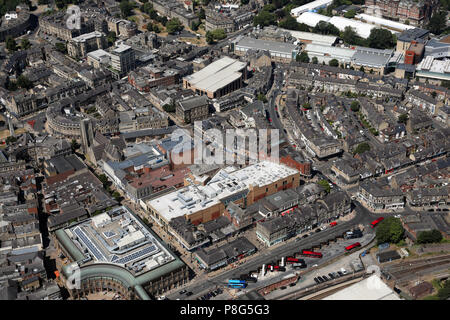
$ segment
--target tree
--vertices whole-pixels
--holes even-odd
[[[428,28],[431,33],[438,35],[442,33],[446,26],[446,20],[447,12],[443,11],[439,11],[441,12],[436,12],[431,18],[428,25],[427,30]]]
[[[338,67],[339,65],[339,63],[337,59],[333,59],[329,61],[329,65],[333,67]]]
[[[176,110],[175,104],[173,103],[171,104],[167,104],[163,105],[163,110],[170,113],[174,113]]]
[[[209,45],[210,44],[214,43],[214,37],[212,33],[210,32],[212,31],[207,31],[205,37],[206,37],[206,41]]]
[[[302,51],[304,52],[301,52],[301,54],[296,56],[296,61],[305,63],[309,63],[310,59],[306,51]]]
[[[15,39],[10,36],[9,35],[6,39],[6,47],[9,52],[17,51],[17,44],[15,40]]]
[[[120,7],[122,18],[126,18],[131,15],[132,15],[133,8],[133,4],[130,1],[126,0],[122,0],[120,4]]]
[[[72,152],[74,152],[78,149],[80,148],[80,144],[74,139],[72,139],[71,144]]]
[[[313,57],[312,59],[312,63],[314,64],[318,64],[318,58],[317,57]]]
[[[26,77],[24,75],[20,75],[17,80],[17,85],[22,88],[29,89],[31,89],[33,87],[33,83]]]
[[[322,186],[328,194],[331,190],[331,189],[330,185],[328,181],[323,179],[323,180],[318,181],[318,185]]]
[[[401,223],[400,219],[393,217],[388,217],[381,222],[377,228],[376,232],[377,244],[386,243],[386,242],[393,243],[397,243],[404,238],[404,229]]]
[[[398,123],[401,123],[406,124],[408,119],[408,114],[404,113],[406,114],[400,114],[398,118]]]
[[[224,29],[214,29],[216,30],[212,30],[211,33],[212,33],[215,40],[222,40],[226,38],[227,37],[226,33]]]
[[[202,8],[201,7],[198,13],[198,17],[201,21],[202,20],[206,18],[206,14],[204,9]]]
[[[63,53],[67,53],[67,47],[65,43],[64,43],[59,42],[55,43],[55,49],[60,52]]]
[[[278,26],[281,28],[287,29],[290,30],[299,30],[300,26],[298,25],[300,25],[295,18],[290,15],[288,15],[279,22]],[[284,12],[283,10],[282,12]]]
[[[174,34],[174,33],[182,31],[184,28],[178,18],[174,18],[170,20],[169,20],[166,25],[166,31],[170,34]]]
[[[106,189],[109,183],[109,181],[106,175],[104,174],[100,174],[98,177],[98,178],[103,185],[105,189]]]
[[[312,32],[314,33],[318,33],[326,35],[330,35],[328,34],[339,36],[340,34],[340,32],[338,28],[332,24],[325,21],[319,21],[319,23],[313,28]]]
[[[353,112],[355,112],[359,111],[360,105],[358,101],[356,100],[355,100],[351,103],[350,107]]]
[[[345,43],[352,45],[364,45],[364,39],[358,36],[357,32],[351,27],[350,26],[346,26],[344,30],[340,35],[340,36]]]
[[[117,38],[116,32],[112,31],[108,33],[107,37],[107,41],[109,45],[110,45],[114,44]]]
[[[364,143],[360,143],[356,148],[355,147],[354,154],[361,154],[365,152],[370,150],[370,145],[366,142],[362,142]]]
[[[28,49],[32,46],[31,45],[30,41],[26,38],[25,38],[21,40],[21,49],[24,50]]]
[[[396,43],[395,39],[393,35],[389,30],[378,28],[373,28],[371,31],[367,41],[368,46],[372,48],[381,49],[392,48],[394,47]]]
[[[253,22],[254,26],[258,26],[258,25],[262,27],[272,25],[276,25],[276,18],[275,14],[265,10],[262,10],[259,14],[255,16]]]
[[[436,243],[441,241],[443,237],[440,231],[433,229],[434,230],[426,231],[420,231],[417,237],[417,242],[421,244],[428,243]]]
[[[191,28],[193,31],[197,31],[201,23],[200,21],[193,21],[191,24]]]
[[[347,18],[351,19],[355,17],[356,15],[356,11],[353,9],[352,9],[348,11],[344,14],[345,19],[346,18]]]
[[[260,93],[259,93],[257,97],[258,100],[264,102],[262,103],[266,103],[268,101],[266,96],[264,94]]]

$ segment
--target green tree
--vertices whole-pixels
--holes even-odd
[[[319,23],[313,28],[312,32],[314,33],[318,33],[326,35],[334,35],[339,36],[340,34],[340,32],[338,28],[332,24],[325,21],[319,21]]]
[[[318,64],[318,58],[317,57],[313,57],[312,59],[312,63],[314,64]]]
[[[170,34],[174,34],[174,33],[182,31],[184,28],[178,18],[173,18],[168,21],[166,25],[166,31]]]
[[[330,185],[328,181],[323,179],[323,180],[318,181],[318,185],[322,186],[322,188],[323,186],[325,190],[328,194],[331,190],[331,189]]]
[[[6,47],[9,52],[12,52],[17,51],[17,44],[15,40],[15,39],[10,36],[7,36],[6,41]]]
[[[106,175],[104,174],[100,174],[98,177],[98,178],[103,185],[104,188],[106,189],[109,183],[109,181]]]
[[[306,51],[302,51],[304,52],[301,52],[301,54],[296,56],[296,61],[305,63],[309,63],[310,59]]]
[[[329,61],[329,65],[333,67],[338,67],[339,65],[339,63],[337,59],[333,59]]]
[[[443,237],[440,231],[433,229],[434,230],[426,231],[420,231],[417,237],[417,242],[421,244],[428,243],[436,243],[441,241]]]
[[[126,18],[132,15],[134,6],[132,5],[134,4],[127,0],[122,0],[119,7],[120,7],[122,18]]]
[[[347,18],[351,19],[355,17],[356,15],[356,11],[353,9],[352,9],[348,11],[344,14],[345,19],[346,18]]]
[[[17,84],[20,88],[31,89],[33,87],[33,83],[25,76],[24,75],[20,75],[17,80]]]
[[[379,49],[393,48],[394,47],[396,43],[395,38],[392,33],[388,30],[379,28],[373,28],[371,31],[367,41],[369,47]]]
[[[60,52],[63,53],[67,53],[67,48],[66,44],[61,42],[57,42],[56,44],[55,42],[55,49]]]
[[[226,38],[227,37],[226,33],[224,29],[214,29],[216,30],[212,30],[211,32],[215,40],[222,40]]]
[[[207,31],[205,37],[206,37],[206,41],[209,45],[210,44],[214,43],[214,37],[212,33],[210,32],[212,31]]]
[[[263,102],[264,103],[266,103],[268,101],[266,96],[264,94],[260,93],[259,95],[258,93],[257,99]]]
[[[259,14],[255,16],[253,22],[254,26],[258,26],[259,25],[262,27],[272,25],[276,25],[276,15],[268,11],[262,10]]]
[[[355,112],[359,111],[360,107],[360,105],[358,101],[357,100],[353,100],[350,106],[350,107],[353,112]]]
[[[359,36],[358,35],[354,28],[353,28],[349,26],[345,27],[344,31],[340,33],[340,36],[345,43],[352,45],[365,45],[365,41]]]
[[[408,119],[408,114],[406,113],[404,114],[400,114],[398,118],[398,123],[401,123],[406,124]]]
[[[447,12],[443,11],[439,11],[441,12],[436,12],[431,18],[428,25],[427,30],[428,28],[431,33],[438,35],[442,33],[446,26],[447,16]]]
[[[163,110],[170,113],[174,113],[176,110],[175,104],[173,103],[171,104],[167,104],[163,105]]]
[[[404,238],[404,229],[401,223],[400,219],[393,217],[388,217],[383,220],[378,226],[376,232],[377,244],[385,243],[386,242],[393,243],[397,243]]]
[[[71,144],[72,152],[74,152],[78,149],[80,148],[80,144],[74,139],[72,139]]]
[[[287,29],[290,30],[299,30],[300,26],[298,25],[300,25],[295,18],[290,15],[288,15],[279,22],[278,26],[281,28]]]
[[[364,142],[362,143],[361,143],[355,148],[354,153],[355,154],[361,154],[365,152],[370,150],[370,145],[368,143]]]
[[[107,36],[107,41],[110,46],[114,44],[117,38],[117,36],[115,32],[114,31],[110,31]]]
[[[26,50],[30,48],[31,46],[31,45],[30,41],[26,38],[25,38],[21,40],[21,48],[22,50]]]

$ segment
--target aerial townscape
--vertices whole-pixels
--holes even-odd
[[[217,299],[247,304],[257,300],[355,300],[450,300],[450,289],[450,0],[4,0],[0,2],[0,300],[184,300],[207,305]],[[192,306],[179,312],[194,315],[203,311]]]

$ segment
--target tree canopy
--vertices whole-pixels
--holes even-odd
[[[430,19],[429,23],[427,27],[431,33],[438,35],[442,33],[445,30],[446,26],[447,16],[447,12],[443,11],[439,11],[434,14]]]
[[[360,105],[358,101],[356,100],[354,100],[351,104],[351,106],[350,107],[353,112],[355,112],[359,111]]]
[[[377,244],[386,243],[386,242],[393,243],[397,243],[404,238],[404,229],[400,220],[400,219],[393,217],[388,217],[383,220],[378,226],[376,232]]]
[[[182,31],[184,28],[178,18],[172,18],[174,19],[170,19],[166,24],[166,29],[169,34],[173,34],[176,32]]]
[[[365,152],[370,150],[370,145],[366,142],[362,142],[364,143],[361,143],[355,148],[354,153],[357,154],[361,154]]]
[[[323,187],[324,187],[326,192],[329,193],[331,189],[330,185],[328,181],[323,179],[323,180],[318,181],[318,184]]]
[[[309,63],[310,59],[307,53],[307,52],[304,51],[302,52],[298,55],[296,57],[296,61],[305,63]]]
[[[262,10],[259,14],[255,16],[253,21],[253,25],[256,26],[260,25],[262,27],[272,25],[276,25],[277,23],[275,14],[272,13],[268,11]]]
[[[436,243],[441,241],[443,237],[440,231],[433,229],[435,230],[425,231],[420,231],[417,237],[417,242],[421,244],[428,243]]]
[[[406,124],[406,123],[408,119],[408,114],[406,113],[404,114],[399,115],[398,119],[398,123],[402,123]]]
[[[367,41],[368,46],[372,48],[381,49],[392,48],[396,45],[396,41],[395,36],[388,30],[379,28],[375,28],[373,29],[372,29],[368,38]]]
[[[339,63],[337,59],[332,59],[329,61],[329,65],[333,67],[338,67],[339,65]]]

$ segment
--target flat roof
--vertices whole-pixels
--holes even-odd
[[[297,45],[285,42],[280,42],[265,40],[258,39],[247,37],[242,37],[236,41],[235,45],[241,47],[249,49],[253,49],[266,50],[272,53],[278,53],[292,55],[292,52],[297,49]]]
[[[359,14],[355,16],[358,19],[363,20],[367,22],[376,24],[390,28],[396,29],[402,31],[416,28],[413,26],[404,24],[390,20],[366,14]]]
[[[302,13],[308,11],[316,9],[320,7],[325,7],[329,5],[334,1],[332,0],[315,0],[317,1],[313,1],[301,6],[295,8],[291,10],[291,15],[297,16]]]
[[[94,31],[94,32],[83,34],[79,36],[72,38],[72,41],[79,42],[83,42],[93,38],[100,37],[104,34],[98,31]]]
[[[238,79],[242,76],[242,70],[246,67],[246,63],[228,57],[224,57],[210,64],[201,70],[191,75],[184,78],[184,80],[188,81],[190,85],[201,90],[214,92],[220,89]]]
[[[337,39],[337,36],[324,35],[308,32],[297,31],[284,29],[279,29],[284,32],[288,32],[290,33],[292,37],[296,38],[299,40],[307,40],[313,42],[311,43],[324,44],[331,45],[335,43]]]
[[[375,274],[367,278],[350,286],[322,299],[323,300],[401,300],[395,293],[395,292],[386,285],[381,279],[378,275]]]
[[[181,216],[188,216],[194,213],[222,202],[226,202],[240,196],[244,197],[247,193],[250,185],[261,187],[285,178],[298,172],[298,171],[284,165],[267,161],[263,161],[239,170],[233,167],[227,167],[221,170],[204,186],[190,185],[181,189],[154,199],[149,201],[147,204],[155,210],[168,221]]]

